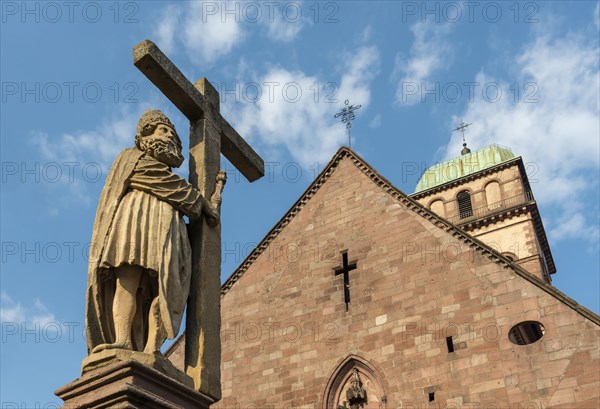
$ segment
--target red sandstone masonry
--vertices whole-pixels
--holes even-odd
[[[326,385],[337,365],[351,354],[364,358],[377,369],[387,400],[385,408],[440,407],[472,408],[477,404],[494,403],[503,408],[599,408],[600,382],[597,369],[600,365],[598,325],[551,294],[515,273],[506,263],[493,261],[456,235],[411,210],[373,182],[353,162],[351,157],[343,158],[333,172],[334,184],[327,180],[269,244],[269,248],[295,251],[263,251],[222,298],[223,399],[216,407],[321,407]],[[508,341],[508,329],[521,320],[538,320],[545,326],[545,336],[533,345],[517,346]],[[350,272],[351,298],[349,312],[344,311],[342,276],[335,276],[332,269],[341,263],[340,251],[348,249],[349,260],[357,260],[358,269]],[[448,354],[445,336],[453,336],[458,349]],[[428,392],[435,389],[435,403],[428,404]],[[455,252],[445,253],[439,249],[455,248]]]

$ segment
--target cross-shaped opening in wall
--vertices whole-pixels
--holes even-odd
[[[345,303],[346,311],[348,311],[350,300],[350,289],[349,272],[353,270],[357,269],[356,260],[352,262],[348,263],[348,254],[347,250],[341,252],[342,258],[342,266],[334,268],[335,276],[343,274],[344,288],[344,299]]]

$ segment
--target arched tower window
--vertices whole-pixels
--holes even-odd
[[[464,190],[457,194],[457,199],[459,214],[460,219],[469,217],[473,215],[473,211],[471,199],[471,196],[469,192]]]
[[[435,213],[443,217],[445,217],[444,204],[442,200],[437,199],[430,203],[430,210],[431,210]]]
[[[489,210],[492,210],[501,207],[501,202],[502,198],[500,186],[498,182],[492,181],[486,185],[485,190],[487,204]]]

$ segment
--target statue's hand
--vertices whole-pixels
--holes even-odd
[[[225,183],[227,179],[225,170],[220,170],[216,177],[216,182],[215,191],[210,200],[205,202],[205,209],[204,211],[207,218],[207,222],[211,227],[215,227],[219,224],[220,216],[219,211],[222,199],[221,194]]]
[[[219,224],[220,220],[220,216],[218,211],[214,208],[211,206],[207,206],[204,208],[204,212],[207,222],[207,224],[211,227],[215,227]]]

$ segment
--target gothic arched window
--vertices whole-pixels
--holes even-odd
[[[473,211],[471,199],[471,196],[469,192],[464,190],[457,194],[457,199],[459,214],[459,216],[461,219],[469,217],[473,215]]]
[[[365,409],[376,408],[385,409],[387,400],[379,374],[371,364],[365,360],[357,356],[351,355],[341,362],[333,372],[326,386],[322,403],[322,409],[337,409],[341,408],[352,409]]]

